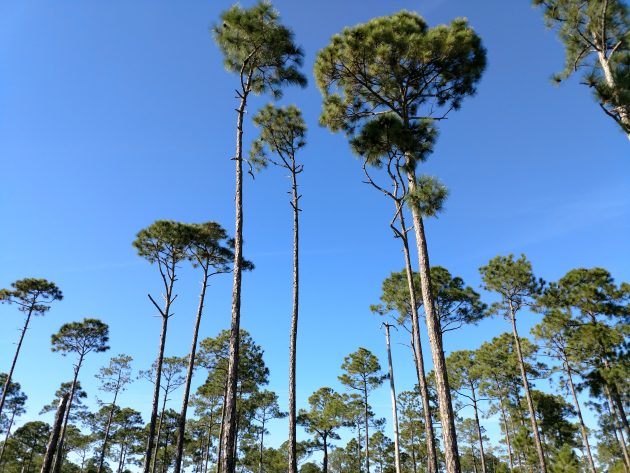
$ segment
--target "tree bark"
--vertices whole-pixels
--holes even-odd
[[[429,258],[423,222],[419,211],[414,205],[412,212],[418,255],[422,295],[426,319],[427,330],[431,347],[440,415],[444,445],[444,453],[447,473],[461,473],[455,426],[455,415],[453,410],[445,358],[442,343],[442,337],[439,318],[434,306],[433,300]],[[414,172],[408,172],[408,180],[409,192],[413,192],[415,188],[416,177]]]
[[[609,407],[609,409],[612,415],[616,430],[618,431],[619,437],[619,443],[623,454],[625,466],[630,472],[630,456],[624,436],[623,428],[619,419],[620,418],[615,405],[608,385],[604,383],[604,389]]]
[[[397,404],[394,376],[390,342],[390,325],[385,323],[386,342],[388,357],[388,363],[390,386],[390,390],[392,405],[392,416],[394,436],[394,456],[396,473],[401,473],[399,439],[399,430]]]
[[[62,428],[60,434],[53,469],[53,473],[60,473],[64,458],[64,445],[66,430],[70,415],[78,378],[78,376],[83,360],[83,354],[81,354],[74,372],[74,376],[69,396],[67,408],[65,414]]]
[[[259,447],[259,473],[263,473],[263,461],[264,443],[264,439],[265,423],[263,419],[262,425],[260,442]]]
[[[57,446],[66,411],[68,407],[69,393],[65,393],[60,400],[51,431],[41,469],[41,473],[50,473],[53,465],[53,461]]]
[[[0,414],[1,416],[4,406],[9,390],[10,385],[13,374],[21,348],[25,335],[27,331],[34,308],[34,304],[32,304],[29,309],[23,328],[22,327],[21,333],[16,349],[9,371],[6,378],[0,399]]]
[[[533,402],[528,381],[523,358],[520,341],[518,334],[516,323],[516,316],[513,308],[510,303],[510,317],[512,326],[512,330],[515,342],[523,386],[530,416],[531,426],[537,452],[539,462],[539,466],[542,473],[546,473],[547,469],[545,456],[541,440]]]
[[[482,471],[483,473],[487,472],[485,459],[485,455],[483,443],[482,432],[479,418],[478,413],[478,408],[476,395],[474,386],[471,382],[471,388],[473,407],[478,436],[479,445]]]
[[[154,448],[154,439],[157,419],[160,390],[160,385],[168,323],[170,315],[170,306],[172,302],[172,290],[175,278],[173,269],[173,274],[170,280],[166,296],[165,307],[161,313],[162,319],[162,328],[160,338],[158,356],[154,384],[154,388],[151,413],[147,443],[143,468],[143,473],[148,473],[151,471],[152,459]]]
[[[567,361],[564,361],[564,368],[572,395],[578,419],[580,424],[582,437],[591,473],[597,473],[597,472],[592,455],[588,436],[588,432],[584,422],[580,406],[572,378],[572,370]]]
[[[15,410],[14,410],[11,415],[6,434],[4,442],[1,449],[0,450],[0,464],[2,464],[2,462],[7,443],[9,439],[10,433],[15,417]]]
[[[606,57],[603,51],[598,51],[598,60],[604,74],[605,81],[612,91],[616,102],[620,102],[617,91],[618,85],[615,80],[614,75],[611,69],[609,57]],[[626,105],[619,105],[614,108],[614,110],[619,116],[618,120],[614,117],[613,117],[621,126],[630,141],[630,106]]]
[[[157,465],[159,449],[159,444],[161,436],[162,425],[163,423],[166,406],[167,401],[168,401],[167,397],[169,392],[167,383],[167,388],[165,391],[162,406],[159,417],[159,421],[158,423],[155,444],[154,453],[154,457],[151,469],[152,473],[155,473],[157,469]]]
[[[242,92],[239,106],[237,110],[236,145],[236,154],[234,159],[236,164],[235,179],[235,223],[233,281],[232,306],[227,383],[227,393],[225,405],[224,427],[221,440],[222,445],[220,473],[235,473],[235,469],[236,417],[236,404],[240,334],[240,315],[241,297],[243,230],[243,162],[242,149],[243,119],[246,107],[249,88],[249,77],[246,86]]]
[[[116,403],[119,389],[117,388],[115,391],[113,400],[111,406],[110,412],[108,418],[104,435],[103,445],[99,457],[99,463],[97,469],[97,473],[101,473],[103,467],[107,445],[113,417],[116,406]],[[121,372],[119,371],[118,379],[118,383],[120,383]],[[119,384],[116,385],[119,386]]]
[[[174,469],[174,473],[180,473],[183,457],[186,417],[190,393],[190,389],[193,375],[198,336],[203,312],[205,296],[208,283],[208,266],[205,266],[201,292],[199,298],[199,303],[195,321],[187,371],[182,402],[182,407],[180,412],[180,416],[178,420],[178,430],[175,462]]]
[[[370,473],[370,467],[369,444],[369,421],[368,400],[367,385],[367,381],[364,381],[364,387],[363,391],[364,395],[364,416],[365,438],[365,449],[366,473]]]
[[[507,448],[508,448],[508,452],[510,468],[511,473],[514,469],[513,455],[511,445],[511,440],[508,422],[504,407],[503,406],[503,400],[500,398],[499,402],[501,413],[505,431]]]
[[[437,473],[438,469],[434,430],[428,388],[426,379],[419,325],[419,320],[417,296],[413,279],[413,271],[411,263],[408,235],[408,230],[405,221],[402,209],[400,209],[399,215],[399,219],[401,227],[401,237],[403,244],[403,250],[405,261],[405,268],[410,299],[412,330],[413,349],[419,390],[422,402],[424,419],[427,453],[427,473]]]
[[[290,340],[289,371],[289,410],[288,414],[289,428],[289,447],[288,451],[289,473],[298,473],[297,465],[296,428],[297,419],[296,410],[296,363],[298,320],[299,298],[299,199],[295,163],[293,158],[292,179],[292,197],[293,219],[293,296]]]

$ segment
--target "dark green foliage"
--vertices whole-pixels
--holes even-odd
[[[97,319],[86,318],[81,322],[75,322],[64,324],[60,329],[58,333],[52,335],[51,339],[52,349],[53,352],[61,352],[63,357],[70,353],[75,353],[82,357],[91,352],[103,352],[109,349],[107,343],[109,340],[109,329],[108,325]]]
[[[565,69],[554,77],[555,82],[560,82],[574,73],[580,73],[581,83],[589,87],[603,111],[614,120],[626,134],[630,134],[630,14],[627,3],[623,0],[533,0],[534,5],[541,7],[547,24],[550,28],[554,28],[565,47]]]
[[[281,96],[281,86],[293,84],[305,86],[306,80],[299,70],[303,61],[303,51],[294,44],[293,33],[287,28],[279,23],[279,16],[269,2],[260,2],[248,9],[235,5],[221,14],[221,23],[213,27],[213,35],[224,56],[224,63],[226,70],[239,74],[243,88],[256,94],[270,93],[277,98]]]
[[[474,324],[483,318],[486,314],[486,305],[481,302],[479,294],[470,287],[465,285],[463,279],[457,276],[453,277],[447,269],[440,266],[435,266],[430,269],[431,274],[434,304],[439,316],[441,329],[444,332],[459,328],[464,324]],[[382,284],[381,304],[372,306],[372,310],[382,313],[394,311],[398,313],[401,324],[411,316],[411,309],[409,301],[409,292],[406,273],[403,269],[403,271],[391,274]],[[416,293],[420,294],[420,277],[418,273],[414,273],[413,277]],[[418,298],[418,310],[423,306],[422,299]]]
[[[45,279],[29,278],[16,281],[10,285],[12,289],[0,289],[0,302],[14,303],[18,305],[21,312],[31,312],[36,315],[44,315],[50,308],[50,303],[63,299],[63,294],[56,284]]]

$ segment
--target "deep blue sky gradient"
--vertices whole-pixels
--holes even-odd
[[[233,233],[233,168],[236,76],[226,73],[208,30],[231,1],[120,1],[48,2],[21,0],[0,3],[0,209],[4,229],[0,234],[0,288],[22,277],[44,277],[56,282],[66,295],[45,318],[33,320],[15,376],[29,395],[28,412],[19,423],[35,418],[62,381],[71,379],[72,360],[50,353],[50,337],[63,323],[89,317],[101,318],[111,326],[111,352],[90,356],[80,376],[94,406],[96,369],[118,352],[133,355],[136,369],[146,368],[156,356],[160,323],[145,294],[159,295],[158,270],[136,256],[131,244],[137,231],[159,218],[191,222],[217,220]],[[385,368],[384,336],[368,306],[378,301],[382,279],[402,266],[402,257],[388,227],[392,204],[363,183],[360,162],[350,154],[346,139],[317,126],[321,99],[312,79],[314,54],[341,28],[405,8],[419,12],[432,26],[465,15],[481,36],[488,51],[488,67],[476,95],[440,124],[440,139],[423,172],[439,176],[451,190],[445,214],[426,224],[432,263],[444,266],[478,289],[478,268],[497,254],[526,252],[539,276],[552,281],[574,267],[604,266],[619,280],[630,280],[628,237],[630,230],[630,144],[576,79],[554,88],[548,78],[563,66],[563,48],[527,0],[507,3],[499,0],[275,1],[275,5],[306,51],[305,71],[311,81],[307,89],[288,90],[282,102],[300,105],[309,126],[308,145],[300,155],[306,170],[300,177],[302,196],[302,282],[298,366],[298,405],[304,407],[309,394],[323,385],[336,386],[342,358],[362,345],[376,352]],[[271,387],[286,405],[291,269],[291,217],[285,176],[275,168],[245,182],[245,256],[256,263],[256,270],[244,277],[242,324],[263,347],[271,375]],[[168,355],[187,354],[199,284],[196,272],[183,269],[166,349]],[[212,336],[229,325],[231,277],[218,277],[211,287],[201,336]],[[510,327],[500,318],[447,335],[445,349],[472,349]],[[22,319],[13,306],[0,306],[0,370],[7,370]],[[398,391],[412,388],[415,379],[405,333],[393,333]],[[139,380],[122,396],[121,403],[149,412],[151,384]],[[384,386],[372,398],[377,415],[390,418],[388,391]],[[255,137],[249,119],[269,98],[264,96],[250,101],[245,144]],[[286,437],[286,420],[274,424],[270,443],[277,445]],[[519,321],[524,336],[539,317],[524,313]],[[170,406],[180,409],[179,391]],[[490,419],[487,430],[497,432]]]

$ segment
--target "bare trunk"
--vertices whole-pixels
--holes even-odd
[[[364,416],[365,438],[365,450],[366,472],[370,473],[370,467],[369,444],[369,419],[368,402],[367,385],[364,381]]]
[[[590,469],[592,473],[597,473],[597,472],[592,455],[588,436],[588,432],[583,419],[581,410],[572,378],[572,370],[568,363],[565,360],[564,366],[572,395],[578,419],[580,424],[582,437],[588,460]]]
[[[182,405],[178,422],[178,430],[175,461],[174,469],[174,473],[180,473],[183,458],[184,444],[185,428],[187,411],[190,393],[190,389],[193,375],[198,336],[203,312],[205,296],[208,282],[208,265],[204,269],[204,275],[201,292],[199,298],[199,303],[194,326],[186,378],[184,386]]]
[[[143,473],[148,473],[151,471],[152,459],[154,448],[154,441],[158,411],[159,398],[160,394],[160,385],[168,323],[168,319],[170,315],[170,307],[171,303],[172,289],[174,282],[174,275],[170,282],[169,290],[167,291],[166,298],[165,307],[162,313],[162,328],[160,338],[156,369],[154,384],[154,388],[148,436],[143,467]]]
[[[3,410],[7,395],[8,395],[10,385],[13,374],[21,348],[32,315],[33,309],[32,304],[28,312],[16,349],[9,371],[7,375],[0,399],[0,416]]]
[[[60,400],[47,446],[41,469],[41,473],[50,473],[52,469],[54,457],[59,439],[66,411],[68,407],[69,393],[65,393]]]
[[[121,442],[120,447],[120,452],[118,461],[118,465],[117,472],[119,473],[122,471],[123,467],[123,461],[125,449],[125,445],[124,442]]]
[[[602,52],[598,52],[598,59],[601,67],[604,73],[604,77],[607,84],[613,92],[613,97],[618,104],[620,101],[617,90],[618,86],[615,81],[614,75],[610,66],[610,59]],[[630,138],[630,106],[623,104],[624,105],[619,105],[612,109],[618,114],[618,118],[613,116],[614,119],[620,124],[629,140]]]
[[[263,420],[262,425],[261,436],[260,440],[259,449],[259,473],[263,473],[263,463],[264,441],[264,436],[265,424]]]
[[[426,378],[424,364],[420,335],[417,296],[413,279],[413,272],[410,255],[408,236],[408,230],[405,221],[402,208],[399,213],[399,218],[401,226],[401,236],[405,261],[405,266],[410,300],[412,331],[413,349],[419,390],[422,401],[427,452],[427,473],[437,473],[438,470],[435,440],[429,395]]]
[[[390,343],[390,325],[385,323],[386,342],[388,357],[388,362],[390,386],[390,390],[392,405],[392,413],[394,437],[394,454],[396,473],[401,473],[399,441],[399,430],[398,421],[397,404],[392,359]]]
[[[512,451],[510,432],[506,414],[503,405],[503,400],[501,399],[499,400],[501,413],[505,431],[507,448],[508,448],[508,453],[510,468],[511,473],[514,469],[513,455]]]
[[[439,318],[434,306],[432,295],[432,288],[429,258],[425,233],[422,218],[418,209],[413,207],[412,212],[419,262],[419,270],[427,330],[431,347],[442,430],[446,468],[447,473],[461,473],[455,426],[455,415],[453,410],[445,358],[442,343],[442,337]],[[415,173],[409,171],[408,176],[409,191],[413,192],[415,185]]]
[[[84,355],[82,354],[79,358],[77,365],[74,371],[74,375],[69,396],[67,408],[65,414],[62,428],[60,434],[53,469],[53,473],[60,473],[64,458],[64,446],[65,436],[73,402],[79,372],[82,365]]]
[[[242,93],[239,107],[237,112],[236,154],[234,159],[236,164],[235,186],[235,223],[233,280],[232,306],[227,383],[227,394],[225,404],[224,426],[221,439],[222,447],[220,466],[220,473],[235,473],[236,413],[236,402],[238,374],[237,370],[239,355],[241,288],[242,271],[243,223],[243,164],[242,149],[243,119],[247,101],[248,88]]]
[[[530,416],[531,426],[538,457],[540,469],[542,473],[547,473],[546,461],[538,427],[535,410],[526,373],[521,347],[516,325],[516,317],[513,309],[510,305],[510,315],[512,327],[521,375],[527,403]]]
[[[6,434],[5,439],[2,446],[2,449],[0,449],[0,464],[2,464],[2,462],[7,443],[9,439],[11,429],[14,421],[15,415],[15,411],[13,411],[11,415]]]
[[[475,390],[473,385],[471,383],[471,388],[474,414],[477,430],[480,453],[482,472],[485,473],[487,472],[485,460],[485,455],[483,442],[482,433],[480,422],[478,414],[478,408],[476,395]]]
[[[611,414],[612,414],[614,424],[619,436],[619,441],[620,447],[622,451],[626,467],[630,472],[630,456],[628,452],[627,445],[624,437],[623,428],[619,419],[616,407],[613,401],[609,387],[607,384],[604,384],[604,389]]]
[[[289,473],[297,473],[296,430],[296,350],[298,326],[299,292],[299,206],[299,199],[296,175],[295,162],[293,162],[292,177],[292,195],[293,221],[293,300],[291,324],[289,365],[289,409],[288,413],[289,429],[289,446],[288,451]]]
[[[323,437],[323,458],[322,469],[322,473],[328,473],[328,452],[327,437],[325,434]]]
[[[118,394],[118,389],[116,389],[112,403],[105,430],[102,448],[99,457],[99,463],[97,469],[97,473],[101,473],[104,463],[107,446],[109,439],[109,435],[112,421],[114,413],[116,407],[116,403]],[[118,381],[120,384],[120,371]]]
[[[159,421],[158,423],[155,444],[154,453],[154,457],[151,469],[152,473],[155,473],[157,469],[158,455],[160,446],[159,445],[161,437],[161,433],[164,416],[166,407],[168,392],[168,385],[165,391],[162,406],[159,417]]]

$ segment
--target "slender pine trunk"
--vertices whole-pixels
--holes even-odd
[[[113,400],[111,406],[106,425],[104,436],[103,443],[99,457],[99,461],[97,469],[97,473],[101,473],[104,463],[107,446],[109,439],[109,435],[111,428],[113,417],[115,411],[117,398],[118,394],[118,388],[115,391]],[[121,372],[119,372],[118,381],[118,386],[120,382]]]
[[[366,469],[366,473],[370,473],[370,466],[369,443],[369,421],[368,400],[367,385],[367,381],[364,381],[364,387],[363,391],[364,397],[364,416],[365,438],[365,453]]]
[[[514,469],[513,455],[512,451],[510,431],[505,410],[503,406],[503,400],[500,398],[499,402],[502,419],[504,426],[507,447],[508,449],[508,453],[510,468],[511,473]]]
[[[455,415],[453,410],[445,358],[442,343],[442,338],[440,322],[433,300],[429,258],[423,220],[418,208],[414,206],[412,212],[418,255],[422,295],[428,335],[431,347],[442,430],[446,468],[447,473],[461,473],[455,426]],[[408,172],[408,183],[410,194],[415,190],[416,177],[414,172]]]
[[[592,455],[588,436],[588,432],[582,416],[581,408],[578,400],[572,377],[572,370],[566,359],[564,362],[564,367],[567,378],[574,402],[574,404],[580,425],[583,442],[591,473],[597,473],[597,472]]]
[[[118,465],[117,472],[119,473],[122,471],[123,463],[123,459],[125,447],[125,444],[123,440],[120,445],[120,452],[118,461]]]
[[[410,299],[412,330],[413,349],[419,390],[422,402],[423,410],[427,452],[427,473],[437,473],[438,469],[435,436],[431,411],[430,401],[425,371],[420,334],[417,295],[413,279],[413,272],[410,253],[408,236],[408,230],[404,218],[403,209],[399,210],[399,219],[401,227],[401,239],[403,243],[403,250],[405,261],[405,268]]]
[[[288,451],[289,473],[297,473],[296,426],[297,422],[296,407],[296,366],[297,344],[299,297],[299,211],[299,199],[295,163],[293,159],[292,178],[292,201],[291,205],[293,210],[293,298],[290,341],[289,370],[289,410],[288,414],[289,428],[289,447]]]
[[[619,444],[622,451],[626,467],[630,472],[630,456],[624,436],[623,430],[616,407],[613,401],[611,393],[608,385],[604,383],[604,390],[611,414],[613,418],[613,422],[619,436]]]
[[[4,385],[0,399],[0,415],[1,415],[5,404],[13,374],[24,338],[27,331],[34,308],[34,304],[32,304],[29,309],[23,328],[22,328],[20,336],[13,359],[6,379]]]
[[[84,354],[81,354],[74,372],[73,382],[72,383],[67,408],[65,414],[62,428],[60,434],[53,469],[53,473],[60,473],[64,458],[64,447],[65,437],[71,411],[71,409],[74,398],[78,376],[84,358]]]
[[[46,452],[42,464],[41,473],[50,473],[52,469],[54,458],[57,448],[65,414],[68,409],[69,393],[65,393],[60,400],[53,424],[47,445]]]
[[[323,435],[323,441],[322,439],[324,446],[324,458],[322,461],[322,473],[328,473],[328,435]]]
[[[152,471],[152,457],[154,449],[155,434],[158,412],[158,408],[160,392],[160,385],[163,363],[166,339],[168,324],[168,320],[170,316],[170,306],[172,302],[172,291],[175,279],[174,268],[169,284],[166,296],[165,306],[161,314],[162,318],[162,328],[160,338],[153,392],[152,409],[150,419],[148,436],[143,467],[143,473],[148,473]]]
[[[7,443],[9,439],[10,435],[11,428],[12,428],[15,417],[15,410],[13,410],[11,415],[9,423],[7,427],[7,430],[4,442],[2,446],[2,449],[0,449],[0,466],[3,462],[3,459]],[[4,472],[4,468],[3,466],[3,470]]]
[[[207,288],[208,282],[209,261],[206,261],[206,265],[203,267],[204,271],[204,277],[202,283],[202,287],[199,298],[199,303],[194,326],[186,378],[184,386],[184,390],[180,415],[178,422],[177,438],[176,453],[174,469],[174,473],[180,473],[183,459],[185,430],[186,418],[190,393],[190,389],[194,370],[195,357],[196,353],[199,330],[203,312],[205,296]]]
[[[483,441],[481,426],[478,414],[478,403],[474,386],[472,383],[470,385],[471,389],[474,414],[478,437],[480,453],[482,472],[485,473],[487,472],[485,459],[485,455]]]
[[[394,456],[396,473],[401,473],[399,440],[399,430],[397,406],[393,366],[392,359],[390,341],[390,324],[384,324],[386,336],[386,344],[388,356],[388,363],[390,386],[390,390],[392,406],[392,417],[394,436]]]
[[[539,462],[541,473],[546,473],[547,469],[545,455],[540,436],[537,419],[528,381],[519,338],[516,323],[516,318],[514,310],[510,303],[510,314],[512,329],[516,347],[520,371],[531,422],[531,426]]]
[[[619,118],[613,117],[621,126],[625,133],[628,139],[630,139],[630,105],[626,104],[621,104],[622,102],[619,97],[618,88],[613,72],[610,65],[610,58],[605,55],[603,51],[598,51],[598,60],[604,73],[604,78],[611,91],[616,104],[613,110],[618,114]]]
[[[227,394],[225,404],[225,416],[224,420],[225,426],[223,430],[221,439],[222,447],[220,466],[220,473],[235,473],[236,463],[235,459],[236,427],[236,402],[238,374],[237,369],[239,356],[240,332],[240,315],[241,297],[243,230],[243,163],[242,148],[243,120],[246,107],[251,74],[246,86],[240,95],[240,102],[237,112],[236,141],[236,154],[234,159],[236,164],[235,181],[236,188],[235,193],[235,223],[233,279],[232,306],[227,383]]]
[[[162,405],[159,417],[159,420],[157,428],[155,445],[154,452],[154,458],[152,466],[152,473],[155,473],[157,469],[158,455],[160,447],[161,432],[163,423],[166,406],[168,400],[167,398],[169,391],[169,387],[167,383],[167,388],[165,391]]]
[[[263,419],[259,447],[259,473],[263,473],[264,469],[263,468],[263,461],[264,443],[264,439],[265,423]]]

